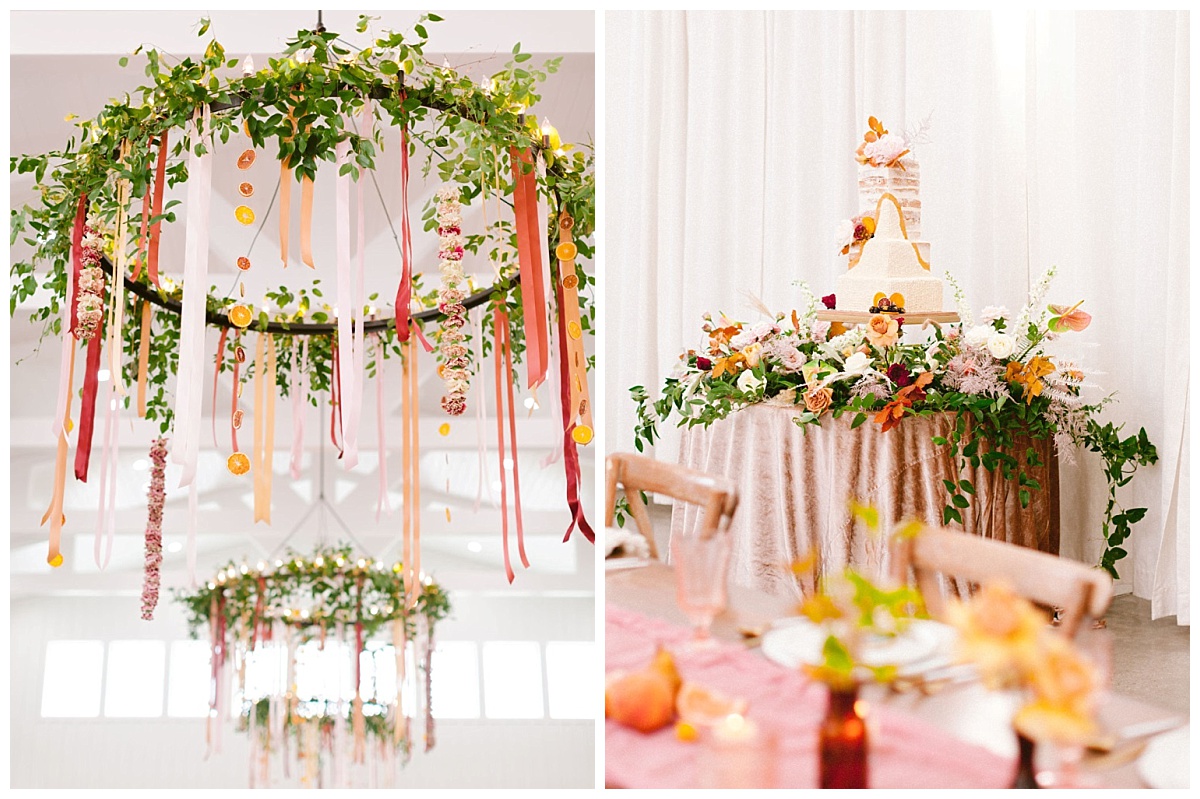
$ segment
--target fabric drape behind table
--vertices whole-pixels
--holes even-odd
[[[708,427],[684,431],[679,461],[687,467],[728,477],[736,483],[741,498],[730,527],[734,542],[729,574],[732,582],[782,595],[813,591],[818,577],[848,565],[879,575],[888,568],[886,538],[869,536],[861,525],[856,526],[848,506],[851,498],[878,509],[884,529],[912,518],[939,526],[947,495],[941,480],[953,477],[953,464],[946,447],[933,444],[933,436],[947,436],[954,422],[951,414],[907,418],[886,434],[869,421],[851,430],[852,415],[825,419],[820,427],[799,428],[792,420],[800,412],[796,407],[762,404],[740,410]],[[975,466],[962,475],[977,488],[970,507],[962,512],[966,532],[1058,554],[1059,544],[1057,463],[1052,441],[1023,438],[1018,440],[1012,454],[1022,459],[1031,446],[1043,465],[1026,470],[1043,488],[1033,491],[1028,509],[1020,507],[1017,481]],[[672,516],[671,538],[693,529],[701,517],[699,507],[676,503]],[[816,553],[813,568],[797,578],[792,575],[790,564]]]

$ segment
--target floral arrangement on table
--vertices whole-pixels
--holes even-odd
[[[1042,465],[1036,451],[1013,452],[1015,438],[1050,439],[1065,462],[1074,463],[1073,446],[1095,451],[1102,457],[1109,493],[1101,531],[1106,545],[1098,564],[1117,578],[1115,563],[1127,555],[1122,545],[1146,508],[1121,508],[1116,490],[1129,482],[1138,466],[1153,464],[1158,456],[1144,429],[1122,438],[1119,427],[1101,420],[1101,412],[1112,396],[1088,405],[1080,394],[1087,377],[1080,365],[1054,355],[1049,346],[1063,334],[1085,330],[1091,319],[1079,306],[1042,305],[1056,270],[1050,268],[1035,284],[1024,307],[1015,315],[1003,307],[984,308],[979,325],[950,275],[961,323],[933,327],[925,341],[903,341],[904,315],[878,313],[866,324],[849,328],[817,318],[818,300],[802,282],[803,308],[786,316],[761,309],[768,319],[752,324],[706,313],[700,347],[684,352],[656,400],[640,385],[630,389],[639,414],[634,443],[639,452],[658,438],[657,423],[673,418],[678,426],[707,426],[741,408],[764,402],[796,408],[795,423],[803,428],[848,415],[852,429],[871,421],[886,433],[911,418],[943,413],[955,415],[947,436],[934,436],[934,444],[947,447],[957,470],[956,478],[943,480],[947,495],[941,523],[963,522],[961,511],[969,506],[976,487],[964,476],[968,464],[1016,480],[1022,508],[1041,485],[1026,470]],[[832,294],[821,301],[828,309],[836,306]]]
[[[1003,583],[983,585],[969,600],[952,602],[948,608],[948,619],[959,632],[959,660],[974,663],[984,683],[991,689],[1022,689],[1027,697],[1012,722],[1019,733],[1032,740],[1078,745],[1086,742],[1095,731],[1095,698],[1101,684],[1095,668],[1077,649],[1069,638],[1048,625],[1045,615]]]

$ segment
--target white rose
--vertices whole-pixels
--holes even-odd
[[[1000,319],[1007,319],[1010,314],[1009,310],[1003,306],[986,306],[981,313],[981,318],[983,322],[989,325]]]
[[[971,328],[966,332],[965,337],[966,342],[970,345],[977,348],[985,346],[989,340],[996,332],[992,326],[987,324],[975,326]]]
[[[841,249],[846,247],[853,243],[855,226],[852,220],[847,219],[838,224],[835,234],[835,242],[837,247]]]
[[[752,370],[745,370],[735,383],[741,392],[748,394],[759,393],[765,384],[764,380],[756,376]]]
[[[845,360],[843,367],[843,372],[850,375],[864,375],[870,368],[870,356],[859,351],[856,351]]]
[[[1002,333],[996,333],[989,338],[987,342],[987,348],[994,358],[1001,360],[1008,358],[1013,354],[1016,345],[1015,340],[1012,336]]]

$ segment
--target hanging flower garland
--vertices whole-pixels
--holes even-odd
[[[439,267],[442,277],[438,298],[438,306],[443,315],[440,347],[443,360],[441,374],[446,386],[446,394],[441,401],[443,409],[450,415],[461,415],[466,409],[466,394],[469,387],[469,361],[463,328],[466,323],[466,310],[462,302],[465,296],[466,279],[462,267],[464,252],[461,206],[458,186],[446,185],[438,190],[437,222],[439,239]]]
[[[165,500],[165,469],[167,450],[165,438],[158,438],[153,442],[149,455],[152,464],[148,506],[148,516],[145,534],[145,554],[144,577],[142,596],[142,619],[151,621],[158,602],[160,583],[160,569],[162,561],[162,529],[163,507]]]
[[[82,266],[79,276],[76,336],[82,341],[87,342],[96,334],[104,311],[104,295],[106,283],[105,275],[100,266],[103,250],[104,239],[99,229],[99,221],[90,216],[81,243],[81,258]]]

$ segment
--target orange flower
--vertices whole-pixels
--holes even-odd
[[[897,341],[899,336],[899,326],[896,320],[880,314],[875,314],[869,321],[866,330],[866,336],[872,345],[883,348],[894,345]]]
[[[710,339],[714,347],[718,347],[729,342],[732,337],[741,331],[742,327],[739,323],[728,326],[714,329],[710,334]]]
[[[925,372],[916,377],[913,383],[899,390],[892,401],[886,404],[877,414],[874,421],[881,425],[881,432],[886,432],[897,426],[907,410],[926,397],[924,389],[933,379],[933,373]]]
[[[807,390],[804,395],[805,408],[819,417],[828,410],[832,402],[832,389],[822,386],[817,386]]]
[[[1024,365],[1014,360],[1008,364],[1005,377],[1006,381],[1019,383],[1023,388],[1023,397],[1027,405],[1031,403],[1034,398],[1041,394],[1045,386],[1041,378],[1055,371],[1055,365],[1047,358],[1040,356],[1036,356]]]
[[[714,360],[711,376],[714,380],[726,373],[735,374],[742,368],[744,368],[746,359],[742,353],[738,352],[726,358]]]

